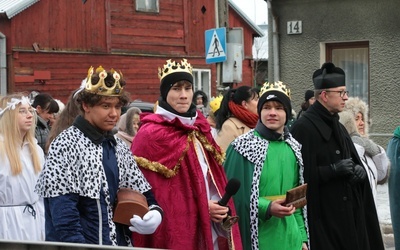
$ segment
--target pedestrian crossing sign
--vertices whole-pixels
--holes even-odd
[[[222,62],[226,61],[227,58],[226,53],[226,29],[224,26],[223,28],[219,28],[207,30],[205,32],[205,44],[206,52],[205,50],[206,58],[206,63],[210,64],[211,63],[215,63]]]

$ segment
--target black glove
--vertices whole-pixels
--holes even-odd
[[[362,166],[357,164],[354,168],[354,173],[352,177],[350,178],[350,182],[352,183],[356,183],[364,181],[367,177],[367,175],[366,170]]]
[[[354,168],[355,164],[351,159],[344,159],[330,165],[331,168],[335,175],[336,176],[348,176],[353,175]]]

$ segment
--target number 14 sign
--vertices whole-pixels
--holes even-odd
[[[302,21],[288,21],[287,24],[287,33],[288,35],[297,34],[302,34]]]

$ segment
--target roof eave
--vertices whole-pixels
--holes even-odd
[[[233,1],[234,0],[228,0],[228,3],[231,8],[241,17],[242,17],[245,22],[254,30],[258,37],[262,37],[264,36],[264,32],[246,15]]]
[[[20,13],[31,6],[39,1],[40,0],[23,0],[19,1],[11,0],[7,0],[9,1],[5,1],[0,4],[0,14],[5,14],[9,20],[10,19],[12,18],[16,15]]]

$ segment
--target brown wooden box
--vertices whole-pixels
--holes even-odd
[[[118,191],[117,198],[117,202],[115,206],[114,215],[113,221],[119,223],[127,225],[131,225],[130,220],[133,216],[133,215],[137,215],[143,217],[149,210],[146,198],[144,195],[137,191],[129,188],[122,188]]]

